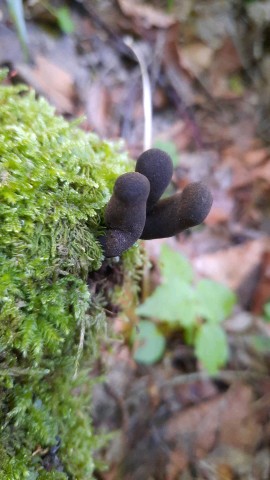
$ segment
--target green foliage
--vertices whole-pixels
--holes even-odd
[[[265,321],[270,322],[270,301],[268,302],[264,305],[264,317]]]
[[[74,32],[75,27],[72,18],[70,14],[70,11],[67,6],[63,6],[56,9],[55,8],[55,13],[59,26],[63,33],[68,34],[70,34]]]
[[[137,362],[147,364],[152,364],[159,360],[162,356],[164,352],[166,343],[164,337],[153,322],[145,320],[139,322],[138,327],[138,333],[134,333],[134,341],[138,344],[134,354],[134,358]]]
[[[13,87],[0,87],[0,333],[0,480],[30,479],[59,480],[92,480],[95,466],[93,452],[100,444],[100,439],[94,435],[90,417],[91,395],[90,368],[97,342],[96,333],[104,328],[105,315],[100,298],[91,293],[88,287],[89,275],[100,267],[103,257],[97,238],[102,230],[103,212],[116,178],[129,169],[128,157],[120,151],[120,145],[101,140],[95,135],[85,133],[54,114],[54,109],[42,98],[36,99],[34,93],[21,86]],[[55,443],[56,435],[62,439],[58,454],[63,472],[54,468],[48,473],[43,466],[43,452]],[[131,256],[135,265],[139,249],[133,248]],[[126,253],[126,263],[130,256]]]
[[[251,335],[250,339],[250,343],[253,348],[260,354],[266,355],[269,356],[270,346],[270,338],[267,337],[262,335]]]
[[[174,6],[174,0],[167,0],[167,8],[168,12],[171,12]]]
[[[48,10],[53,17],[55,17],[56,20],[61,31],[66,34],[70,34],[74,32],[75,28],[75,26],[71,16],[70,9],[65,5],[60,7],[56,7],[48,1],[49,2],[43,2],[43,7]]]
[[[243,80],[239,74],[235,74],[230,77],[229,78],[229,87],[232,92],[239,96],[243,94],[245,89],[245,88]]]
[[[227,288],[213,281],[204,279],[194,283],[194,275],[191,265],[185,258],[164,245],[160,257],[160,266],[163,282],[144,303],[137,308],[137,312],[141,317],[154,318],[164,322],[172,328],[182,327],[186,337],[186,341],[194,345],[197,357],[210,374],[214,374],[226,361],[228,357],[228,350],[226,337],[222,329],[221,322],[230,315],[235,304],[236,300],[235,294]]]
[[[166,140],[156,140],[154,143],[154,147],[157,148],[158,148],[164,151],[171,157],[174,167],[180,166],[179,165],[179,156],[175,143],[172,141]]]
[[[211,374],[215,374],[220,367],[224,365],[228,358],[228,349],[226,337],[224,332],[220,326],[210,323],[206,323],[201,325],[197,333],[195,341],[195,351],[197,356],[201,361],[203,365],[207,370]]]

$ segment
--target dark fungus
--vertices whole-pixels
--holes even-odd
[[[188,228],[195,226],[203,222],[209,212],[212,205],[212,196],[207,187],[199,181],[186,186],[182,193],[178,193],[168,198],[158,201],[147,214],[145,226],[141,238],[146,240],[169,237],[177,234]]]
[[[151,209],[151,208],[160,198],[169,184],[171,180],[173,173],[173,164],[171,159],[169,155],[163,151],[159,149],[149,149],[141,154],[137,161],[135,170],[140,173],[147,177],[150,183],[150,191],[149,196],[147,202],[147,210]]]
[[[105,223],[107,230],[104,236],[99,239],[103,247],[105,256],[110,257],[118,256],[133,245],[140,237],[145,226],[146,214],[146,204],[150,189],[150,185],[148,179],[143,175],[137,172],[132,172],[121,175],[116,181],[114,188],[113,194],[105,210]]]
[[[182,193],[178,193],[168,198],[159,200],[161,196],[170,182],[173,171],[172,161],[166,153],[158,149],[149,149],[138,158],[136,165],[136,172],[124,174],[117,179],[112,196],[105,211],[105,222],[107,229],[106,233],[100,240],[106,257],[119,256],[139,239],[151,239],[169,237],[177,234],[204,221],[210,210],[213,201],[212,196],[207,187],[201,182],[192,183],[186,186]]]

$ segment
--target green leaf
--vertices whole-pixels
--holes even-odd
[[[54,10],[54,13],[57,19],[59,26],[62,31],[63,32],[67,34],[73,33],[75,28],[74,25],[69,9],[65,6],[61,7]]]
[[[29,470],[27,478],[27,480],[37,480],[39,474],[37,474],[39,473],[31,470],[33,469]]]
[[[166,245],[164,244],[162,247],[160,257],[160,262],[159,262],[162,275],[164,278],[164,280],[171,281],[176,279],[180,279],[184,282],[190,283],[193,278],[193,270],[191,265],[187,259]]]
[[[136,313],[141,316],[155,318],[170,323],[179,323],[182,325],[190,326],[196,322],[197,314],[197,307],[195,293],[192,286],[182,282],[181,280],[175,280],[168,283],[157,287],[153,294],[141,305],[136,309]]]
[[[268,302],[264,305],[264,310],[265,320],[268,322],[270,322],[270,301]]]
[[[223,330],[218,325],[210,324],[203,324],[197,334],[195,341],[195,350],[197,357],[201,362],[204,368],[212,375],[217,373],[218,369],[224,365],[228,358],[228,346],[226,336]]]
[[[240,75],[234,74],[229,79],[229,86],[232,92],[236,94],[237,95],[241,95],[244,93],[244,89],[245,89],[243,81]]]
[[[167,9],[169,13],[171,12],[174,6],[174,0],[167,0]]]
[[[8,71],[8,68],[1,68],[0,71],[0,82],[1,82],[7,77],[9,69]]]
[[[199,313],[201,317],[210,322],[214,323],[218,323],[220,322],[230,315],[236,302],[236,295],[231,290],[226,287],[211,280],[205,279],[198,282],[196,289],[196,293],[198,304]]]
[[[178,154],[176,146],[174,142],[170,141],[156,140],[154,143],[154,148],[158,148],[164,151],[171,157],[173,164],[174,168],[175,167],[179,166],[179,154]]]
[[[261,335],[252,335],[250,339],[251,344],[256,351],[262,354],[268,354],[270,350],[270,339]]]
[[[147,364],[152,364],[160,360],[164,353],[166,344],[165,339],[154,323],[145,320],[139,322],[139,333],[136,335],[135,333],[135,341],[138,341],[139,345],[134,354],[134,358],[137,362]]]
[[[178,306],[175,301],[176,295],[173,287],[169,284],[158,286],[151,296],[147,298],[145,302],[136,309],[136,313],[141,316],[147,317],[154,318],[165,321],[177,322],[179,317],[179,310]]]

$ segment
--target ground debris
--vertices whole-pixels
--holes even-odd
[[[97,472],[97,479],[109,480],[270,480],[270,426],[269,417],[270,395],[270,325],[264,316],[265,305],[270,301],[270,268],[269,237],[270,233],[269,56],[264,51],[268,30],[264,17],[269,15],[269,2],[226,2],[222,1],[136,2],[129,0],[90,2],[68,1],[69,12],[75,24],[75,32],[69,36],[58,30],[56,19],[42,5],[41,12],[27,7],[27,20],[33,64],[24,64],[17,36],[4,5],[0,4],[0,64],[11,68],[9,82],[25,81],[40,94],[46,96],[61,114],[74,118],[84,116],[82,127],[103,137],[124,139],[126,147],[134,158],[142,153],[144,121],[141,72],[134,54],[126,44],[126,36],[130,36],[145,60],[150,78],[153,109],[153,140],[174,152],[174,174],[169,193],[181,190],[190,182],[203,180],[214,195],[214,204],[204,226],[171,239],[144,242],[152,264],[145,278],[142,293],[143,300],[161,281],[157,265],[161,247],[166,242],[175,250],[187,256],[196,270],[197,278],[210,278],[228,286],[238,295],[238,304],[232,315],[223,324],[229,340],[230,358],[226,369],[211,379],[200,369],[192,348],[185,344],[181,328],[168,339],[166,354],[160,364],[149,367],[135,364],[130,346],[131,332],[138,319],[128,294],[122,300],[123,315],[110,302],[108,309],[109,322],[117,336],[122,335],[124,340],[108,340],[103,343],[94,374],[108,373],[106,381],[97,386],[94,393],[93,420],[95,428],[107,432],[118,431],[110,445],[99,454],[110,465],[107,472]],[[102,270],[88,279],[91,292],[100,293],[101,279],[107,278],[107,287],[103,292],[109,297],[112,285],[122,286],[123,278],[118,265],[104,262]],[[44,28],[44,21],[54,27],[54,35]]]

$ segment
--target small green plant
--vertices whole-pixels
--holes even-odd
[[[164,151],[165,152],[171,157],[173,164],[174,168],[175,167],[179,166],[179,155],[176,146],[174,142],[169,140],[159,140],[157,139],[154,143],[154,148],[157,148]]]
[[[56,8],[49,2],[43,1],[42,4],[45,9],[55,18],[62,33],[66,34],[70,34],[74,32],[75,28],[75,26],[71,15],[70,10],[67,5]]]
[[[264,318],[266,322],[270,322],[270,301],[268,301],[264,306]]]
[[[17,33],[22,49],[25,61],[29,61],[30,57],[29,45],[29,41],[24,12],[23,0],[6,0],[9,12],[11,18],[14,23]],[[65,5],[57,8],[53,6],[48,2],[44,1],[45,2],[41,2],[44,8],[47,9],[56,20],[59,27],[62,33],[66,34],[70,34],[74,32],[75,26],[71,16],[70,9]]]
[[[138,333],[134,335],[134,341],[136,338],[137,346],[134,356],[134,359],[140,363],[148,364],[150,365],[160,360],[164,353],[166,345],[165,337],[164,336],[153,322],[146,320],[141,320],[138,325]]]
[[[167,11],[170,12],[171,12],[174,6],[174,0],[167,0]]]
[[[55,10],[55,15],[57,19],[60,28],[62,32],[66,34],[70,34],[74,32],[75,28],[75,26],[71,16],[69,8],[67,6],[63,6],[56,9]]]
[[[164,245],[160,257],[160,266],[163,282],[144,303],[137,308],[137,314],[143,317],[154,319],[163,322],[173,329],[182,327],[186,342],[194,346],[196,355],[205,369],[211,374],[215,374],[225,363],[228,358],[228,348],[226,336],[222,327],[221,322],[230,315],[236,302],[236,295],[226,287],[209,279],[203,279],[194,283],[194,272],[189,261],[181,255]],[[145,351],[141,345],[134,355],[136,360],[146,364],[151,362],[145,362]],[[151,343],[148,337],[153,333],[144,329],[141,335],[146,343]],[[160,341],[157,347],[160,357]],[[155,358],[152,351],[151,356]]]

